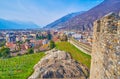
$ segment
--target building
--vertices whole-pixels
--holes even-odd
[[[7,42],[6,45],[6,47],[10,48],[10,51],[12,51],[16,50],[16,46],[17,47],[15,43],[11,42]]]
[[[46,39],[45,38],[42,42],[43,45],[48,44],[50,42]]]
[[[16,36],[16,41],[22,41],[22,37],[20,36]]]
[[[6,39],[2,36],[0,36],[0,42],[4,41]]]
[[[80,34],[74,34],[71,36],[77,40],[79,40],[84,37]]]
[[[14,33],[7,33],[6,36],[6,42],[16,42],[16,37]]]
[[[98,20],[94,23],[93,43],[92,58],[92,59],[90,75],[90,79],[120,79],[120,16],[117,15],[113,13],[111,13]]]

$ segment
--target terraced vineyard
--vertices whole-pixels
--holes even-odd
[[[56,44],[56,48],[67,52],[70,53],[73,58],[74,59],[83,64],[89,68],[90,68],[91,56],[86,54],[78,49],[74,46],[68,42],[57,42]]]
[[[33,54],[21,56],[5,59],[0,59],[0,79],[25,79],[30,75],[31,75],[33,71],[33,67],[45,54],[43,52],[39,53]]]

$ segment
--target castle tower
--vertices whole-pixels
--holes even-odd
[[[120,79],[120,16],[113,13],[111,13],[96,21],[95,20],[94,25],[93,41],[92,54],[92,60],[91,64],[90,79]]]

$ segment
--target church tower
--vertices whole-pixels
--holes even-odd
[[[120,16],[116,14],[112,13],[111,13],[96,21],[94,23],[93,41],[92,50],[92,60],[91,64],[90,79],[120,79]]]

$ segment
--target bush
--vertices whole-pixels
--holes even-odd
[[[29,49],[28,50],[28,54],[33,54],[34,52],[35,51],[31,48]]]
[[[0,50],[0,57],[6,58],[10,57],[10,49],[6,47],[2,47]]]
[[[53,42],[51,39],[50,43],[49,47],[50,45],[50,49],[53,49],[55,46],[54,40]]]
[[[19,52],[17,55],[18,56],[22,56]]]
[[[0,42],[0,47],[4,46],[6,42],[7,41],[4,41]]]
[[[67,35],[63,34],[60,38],[61,41],[67,41],[68,40]]]

